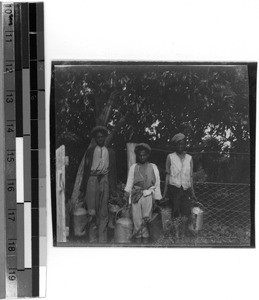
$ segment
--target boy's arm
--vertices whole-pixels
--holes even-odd
[[[133,187],[134,177],[134,171],[135,167],[136,166],[132,165],[129,170],[128,174],[127,181],[124,191],[129,195],[130,194]]]
[[[166,171],[165,184],[163,196],[163,198],[165,198],[167,193],[168,186],[170,174],[171,161],[169,156],[168,154],[166,161]]]
[[[111,158],[110,165],[111,163],[110,170],[109,182],[111,194],[114,196],[116,196],[117,186],[117,178],[116,161],[115,153],[111,148],[110,150],[110,154]]]
[[[153,195],[155,201],[156,200],[161,200],[162,198],[160,184],[160,176],[158,168],[155,164],[151,164],[153,165],[153,169],[155,174],[156,181],[154,187],[155,187]]]
[[[196,195],[195,194],[193,180],[193,160],[191,157],[190,166],[190,176],[191,188],[192,196],[195,198],[193,199],[197,199]]]
[[[85,156],[85,160],[83,172],[82,179],[80,186],[80,189],[79,189],[81,193],[81,196],[85,195],[86,187],[86,177],[87,173],[88,157],[89,152],[87,149]]]

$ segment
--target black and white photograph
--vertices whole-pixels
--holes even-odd
[[[34,2],[0,2],[0,11],[0,166],[0,298],[75,299],[159,299],[194,300],[259,299],[258,285],[259,253],[257,244],[259,231],[257,198],[259,181],[257,104],[259,47],[259,2],[255,0],[215,1],[197,0],[99,1],[77,0],[72,1],[41,0]]]
[[[99,63],[69,62],[53,62],[52,77],[52,109],[55,113],[54,122],[50,128],[55,147],[55,158],[55,171],[52,176],[56,198],[52,205],[53,210],[54,242],[59,246],[137,246],[178,247],[250,247],[253,243],[253,177],[251,150],[254,146],[251,142],[251,109],[255,103],[251,103],[251,81],[255,80],[249,74],[247,64],[169,64],[106,62]]]

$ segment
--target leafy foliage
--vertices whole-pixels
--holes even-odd
[[[186,133],[190,151],[214,151],[221,155],[233,152],[249,152],[249,119],[248,78],[246,66],[226,66],[222,65],[212,66],[186,66],[146,65],[66,66],[62,65],[55,68],[55,90],[57,146],[65,144],[69,156],[73,155],[75,166],[70,166],[73,176],[80,160],[91,139],[90,132],[94,125],[100,123],[105,123],[111,132],[116,132],[116,138],[110,141],[117,152],[125,149],[126,142],[148,142],[152,147],[171,148],[170,141],[174,134],[180,131]],[[119,158],[119,164],[126,166]]]

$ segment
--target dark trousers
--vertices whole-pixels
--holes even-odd
[[[99,178],[96,176],[90,176],[87,184],[86,195],[86,204],[90,215],[95,215],[97,218],[99,241],[101,243],[106,243],[107,241],[108,214],[108,210],[109,188],[108,175],[105,175]]]
[[[170,205],[172,209],[172,217],[175,218],[181,216],[181,217],[185,216],[189,218],[191,214],[191,206],[190,193],[190,189],[184,190],[182,187],[180,188],[177,187],[172,185],[168,185],[168,192],[170,201]]]

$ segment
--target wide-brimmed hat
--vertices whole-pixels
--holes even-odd
[[[184,134],[180,133],[179,133],[175,135],[174,136],[171,141],[176,144],[180,141],[185,139],[186,137]]]
[[[148,144],[144,143],[140,143],[136,145],[134,150],[135,152],[136,153],[141,150],[145,150],[149,153],[151,152],[151,148]]]
[[[98,125],[100,126],[95,126],[92,130],[91,135],[93,136],[97,136],[95,135],[99,132],[103,132],[102,133],[106,135],[104,136],[108,136],[109,132],[107,128],[104,126]]]

